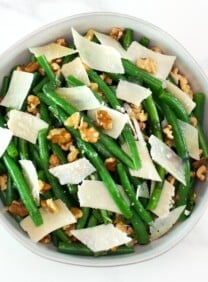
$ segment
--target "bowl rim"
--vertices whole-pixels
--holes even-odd
[[[43,255],[43,251],[33,247],[35,246],[30,243],[30,239],[26,239],[22,233],[20,237],[20,233],[17,229],[11,228],[12,224],[8,221],[2,212],[0,212],[0,221],[7,231],[13,237],[18,241],[25,247],[37,255],[54,261],[68,264],[77,266],[98,267],[106,267],[123,266],[138,263],[152,259],[161,255],[168,251],[176,245],[185,237],[186,237],[195,226],[207,208],[206,203],[208,199],[208,193],[207,195],[207,200],[203,199],[202,203],[200,203],[200,208],[195,212],[195,216],[189,218],[189,223],[185,225],[183,229],[176,235],[177,239],[175,240],[172,239],[169,244],[164,244],[158,248],[160,250],[155,254],[151,253],[144,256],[144,258],[137,258],[137,255],[132,254],[131,258],[127,257],[127,260],[125,259],[126,255],[123,255],[123,259],[119,256],[114,256],[112,261],[110,260],[102,260],[96,258],[92,260],[87,258],[76,256],[77,260],[74,255],[66,255],[62,254],[63,258],[59,257],[55,257],[46,252]],[[188,57],[192,64],[196,66],[197,70],[204,81],[208,84],[208,80],[206,75],[199,65],[198,63],[182,44],[171,35],[167,32],[159,27],[143,19],[133,16],[126,14],[114,12],[84,12],[61,18],[43,25],[39,27],[34,30],[13,43],[10,47],[3,51],[0,55],[0,59],[10,53],[13,49],[18,47],[18,45],[28,40],[32,37],[44,31],[62,23],[69,22],[74,19],[84,18],[96,16],[112,16],[118,18],[125,18],[138,23],[146,26],[152,30],[163,35],[168,38],[169,41],[173,41],[184,54]]]

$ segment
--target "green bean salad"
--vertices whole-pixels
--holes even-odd
[[[24,233],[37,243],[54,245],[59,252],[77,255],[104,255],[125,254],[134,252],[134,246],[148,244],[166,234],[174,227],[191,216],[196,200],[195,181],[206,181],[207,171],[208,144],[202,126],[205,93],[194,93],[186,74],[182,73],[175,64],[176,56],[165,54],[160,46],[151,46],[151,39],[144,37],[136,38],[132,29],[115,27],[107,34],[91,29],[82,35],[72,27],[72,39],[58,38],[42,46],[30,46],[28,62],[14,67],[9,74],[2,79],[0,99],[0,197],[7,212],[19,223]]]

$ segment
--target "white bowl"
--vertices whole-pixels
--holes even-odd
[[[50,42],[59,37],[64,37],[69,38],[71,34],[70,28],[73,27],[82,33],[91,28],[105,32],[109,31],[113,27],[128,27],[134,30],[136,36],[144,35],[151,39],[153,45],[161,46],[165,53],[176,55],[177,59],[176,63],[180,70],[187,75],[193,87],[194,91],[199,91],[206,92],[208,88],[208,83],[207,79],[197,64],[187,51],[173,38],[165,32],[151,24],[139,19],[126,15],[111,13],[88,13],[65,18],[48,25],[44,26],[18,42],[1,55],[0,60],[1,64],[0,71],[0,78],[9,73],[13,66],[27,61],[29,57],[28,47],[44,44]],[[8,231],[21,243],[35,253],[49,259],[56,261],[75,265],[92,266],[112,266],[130,264],[147,260],[155,257],[167,251],[179,242],[195,225],[202,215],[208,203],[208,191],[207,182],[197,184],[196,190],[197,196],[196,205],[192,214],[186,221],[179,224],[163,237],[145,246],[137,246],[135,253],[126,255],[117,256],[95,257],[86,257],[67,255],[58,252],[53,248],[33,243],[21,229],[18,224],[14,221],[8,213],[0,212],[0,223],[5,226]],[[208,120],[208,111],[205,112],[204,120]],[[208,131],[208,124],[205,124],[206,134]],[[205,108],[208,108],[208,96],[207,98]],[[3,206],[0,202],[0,210],[3,211]]]

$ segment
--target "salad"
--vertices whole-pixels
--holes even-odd
[[[144,36],[136,40],[132,29],[114,27],[107,35],[90,28],[83,36],[72,27],[72,40],[68,41],[64,38],[59,38],[43,46],[31,46],[29,62],[14,67],[8,75],[3,78],[0,95],[0,197],[7,211],[34,242],[54,245],[59,252],[78,255],[104,255],[125,254],[133,252],[136,245],[148,244],[166,234],[177,224],[182,224],[192,213],[196,200],[195,181],[206,181],[207,171],[208,144],[202,127],[203,109],[205,98],[204,93],[194,93],[185,74],[181,73],[175,64],[176,56],[163,53],[161,46],[151,46],[151,41]]]

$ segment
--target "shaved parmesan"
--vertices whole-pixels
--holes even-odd
[[[166,79],[170,72],[173,66],[176,57],[174,56],[165,55],[160,53],[155,52],[145,47],[139,43],[135,41],[133,41],[131,45],[129,47],[127,51],[128,56],[135,62],[139,59],[149,58],[153,60],[156,64],[157,68],[157,70],[154,76],[161,79]]]
[[[0,127],[0,137],[1,141],[0,148],[0,158],[3,155],[7,148],[11,140],[13,135],[12,131],[6,128],[4,128]]]
[[[111,47],[103,45],[98,44],[94,42],[92,42],[85,38],[80,35],[76,30],[72,28],[72,33],[74,41],[74,43],[79,53],[81,59],[84,63],[90,67],[99,71],[103,71],[115,73],[124,73],[124,69],[122,64],[121,57],[118,51]]]
[[[90,82],[88,76],[88,75],[83,64],[82,63],[80,58],[78,57],[72,61],[63,65],[61,69],[61,71],[65,78],[69,76],[69,75],[73,75],[76,78],[81,81],[85,84],[88,85]]]
[[[19,160],[19,162],[22,168],[24,177],[25,177],[26,181],[28,184],[31,190],[33,197],[38,205],[40,201],[39,187],[38,176],[36,169],[31,160]]]
[[[107,225],[102,224],[97,226],[88,228],[73,230],[71,232],[74,237],[75,237],[93,251],[93,252],[106,251],[114,247],[129,243],[132,239],[126,235],[127,234],[123,232],[111,224],[107,224]]]
[[[196,104],[195,103],[189,96],[188,94],[183,91],[178,87],[174,84],[167,80],[165,82],[166,86],[166,90],[180,101],[186,110],[189,115],[195,107]]]
[[[77,53],[77,51],[73,49],[66,47],[56,43],[52,43],[42,46],[29,48],[30,52],[34,54],[37,57],[43,55],[44,55],[49,62],[50,62],[55,59],[59,58],[72,54]]]
[[[78,188],[78,196],[81,208],[82,207],[88,207],[98,209],[102,209],[110,211],[121,214],[121,212],[113,200],[107,189],[105,185],[102,181],[92,180],[84,180],[80,186]],[[124,192],[122,188],[122,187],[118,185],[118,189],[121,194],[122,194],[125,199]]]
[[[142,198],[149,198],[150,196],[150,194],[148,186],[146,182],[143,182],[140,186],[139,184],[136,191],[136,195],[137,199],[141,197]]]
[[[118,138],[122,131],[125,125],[129,120],[129,119],[128,115],[122,113],[116,110],[109,108],[105,106],[103,106],[93,110],[89,110],[87,114],[92,120],[96,121],[96,112],[100,110],[106,111],[110,116],[112,120],[112,128],[107,130],[103,129],[103,132],[108,135],[115,139]]]
[[[180,127],[183,133],[187,147],[190,157],[196,160],[199,160],[200,158],[200,151],[198,137],[198,129],[193,126],[187,123],[180,120],[178,120],[179,124]]]
[[[71,163],[69,163],[57,166],[49,169],[49,172],[59,179],[60,184],[64,185],[67,184],[78,184],[91,174],[97,170],[94,167],[87,159],[83,157]]]
[[[9,88],[6,94],[0,104],[2,106],[18,109],[22,107],[24,101],[30,89],[33,79],[33,74],[31,73],[20,71],[14,70],[16,71],[13,71],[11,80],[9,86]]]
[[[184,210],[185,208],[185,206],[181,206],[177,208],[176,208],[170,212],[167,216],[158,218],[150,225],[150,231],[151,235],[150,236],[150,240],[155,240],[159,238],[168,232],[177,221]]]
[[[125,50],[119,42],[119,41],[115,39],[108,35],[95,31],[94,33],[99,41],[100,41],[100,43],[106,46],[108,46],[112,47],[117,50],[120,54],[122,58],[126,58],[129,59],[129,57],[126,50]]]
[[[159,217],[164,217],[168,215],[171,208],[172,208],[174,193],[175,195],[175,188],[172,184],[165,180],[164,183],[160,197],[159,201],[156,208],[154,210],[150,210]]]
[[[120,99],[133,104],[137,106],[140,106],[141,102],[149,96],[150,96],[152,92],[148,89],[144,87],[137,84],[122,80],[120,80],[116,90],[116,96]]]
[[[180,182],[184,184],[185,185],[186,184],[185,177],[184,168],[184,164],[181,158],[163,142],[153,135],[151,135],[149,139],[149,142],[151,146],[150,154],[151,154],[153,160],[164,168]]]
[[[100,105],[100,103],[96,98],[91,90],[86,86],[77,86],[77,87],[57,88],[56,90],[57,94],[65,100],[72,105],[79,111],[94,109],[99,107]]]
[[[48,127],[48,124],[44,121],[37,117],[31,114],[24,112],[16,110],[11,110],[9,113],[8,128],[12,131],[14,135],[18,137],[26,140],[34,144],[35,144],[37,139],[39,130],[43,129]]]
[[[35,226],[30,216],[28,216],[21,221],[20,224],[23,230],[27,232],[30,237],[32,241],[37,242],[47,235],[48,234],[57,229],[61,228],[66,225],[72,224],[76,222],[76,218],[74,216],[63,202],[59,199],[54,201],[54,203],[57,207],[58,211],[54,213],[46,211],[45,209],[41,208],[39,210],[43,219],[43,224],[40,226]]]

